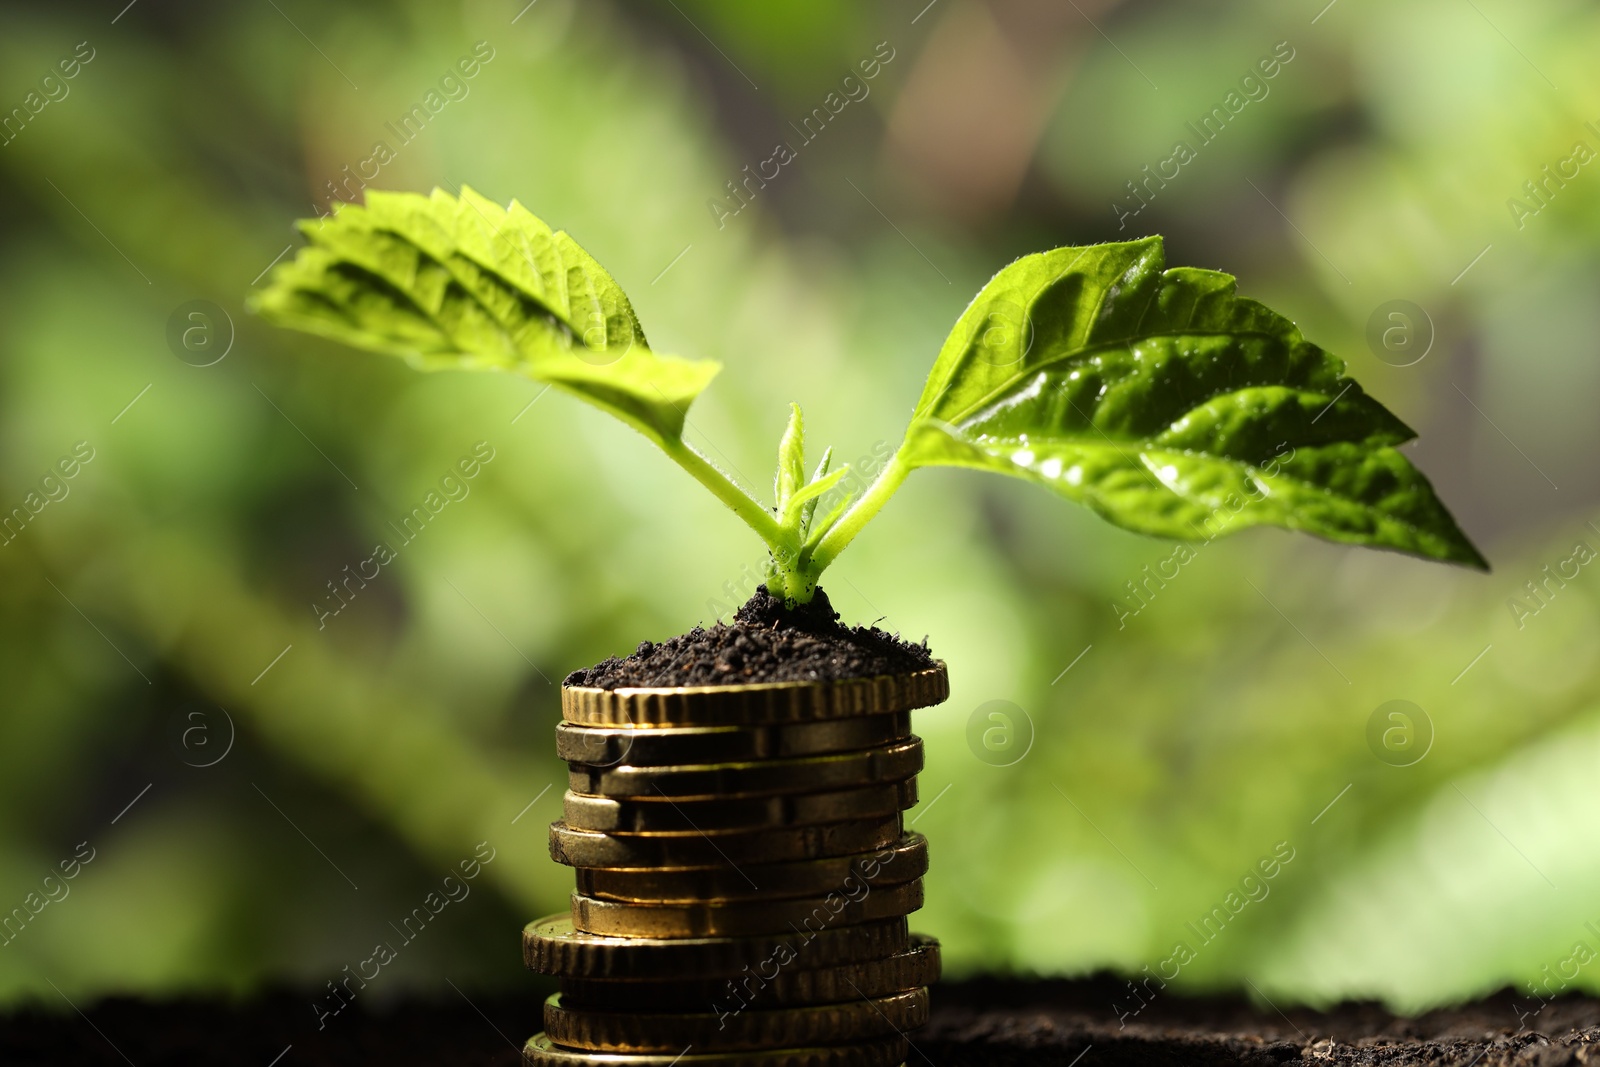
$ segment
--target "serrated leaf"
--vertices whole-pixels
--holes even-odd
[[[971,303],[946,341],[917,408],[901,457],[909,466],[963,465],[1025,477],[1092,508],[1116,525],[1147,534],[1198,540],[1257,524],[1277,525],[1344,542],[1381,547],[1486,568],[1486,563],[1440,503],[1427,480],[1395,447],[1416,434],[1344,374],[1344,363],[1304,339],[1289,320],[1237,294],[1231,275],[1191,268],[1165,269],[1160,237],[1140,241],[1061,249],[1022,258],[999,272]]]
[[[332,217],[300,223],[310,245],[275,271],[267,288],[252,301],[252,308],[273,322],[408,360],[427,369],[484,368],[514,371],[562,388],[606,410],[663,444],[680,438],[687,408],[721,368],[715,364],[652,353],[629,301],[614,280],[564,232],[555,232],[515,201],[506,209],[464,187],[459,198],[437,190],[430,196],[370,191],[364,207],[340,203]]]

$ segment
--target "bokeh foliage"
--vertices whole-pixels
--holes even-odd
[[[30,5],[0,8],[0,104],[9,109],[83,39],[96,56],[0,155],[0,489],[8,511],[80,440],[95,456],[0,554],[0,908],[11,909],[84,839],[97,858],[0,953],[0,996],[249,989],[277,980],[320,984],[357,959],[483,839],[499,850],[474,892],[388,969],[379,991],[516,982],[519,922],[563,907],[571,876],[543,848],[564,778],[549,743],[562,673],[712,618],[759,564],[759,544],[635,434],[512,376],[427,375],[270,328],[242,315],[242,299],[324,190],[481,39],[495,56],[382,170],[378,185],[514,196],[583,242],[630,293],[654,345],[726,365],[693,414],[688,436],[751,485],[764,485],[791,399],[804,405],[811,439],[850,459],[898,436],[937,347],[968,296],[1015,254],[1163,231],[1170,261],[1237,273],[1242,291],[1283,310],[1423,435],[1414,455],[1497,567],[1490,577],[1255,530],[1202,548],[1136,613],[1125,584],[1171,561],[1172,546],[1116,531],[1027,487],[951,470],[921,472],[829,575],[828,592],[846,615],[929,639],[951,666],[953,698],[918,720],[930,754],[922,792],[935,863],[920,927],[944,939],[950,972],[1157,967],[1181,938],[1196,949],[1179,980],[1194,987],[1254,985],[1277,1000],[1377,994],[1407,1008],[1544,976],[1600,923],[1599,606],[1592,567],[1558,583],[1540,573],[1600,542],[1594,455],[1600,166],[1586,166],[1519,228],[1505,202],[1583,141],[1600,148],[1600,16],[1564,0],[1379,3],[1084,4],[1113,47],[1068,4],[635,4],[406,1],[349,5],[151,5],[95,13]],[[1296,58],[1119,233],[1111,203],[1282,40]],[[745,209],[719,226],[708,207],[883,40],[895,58]],[[315,604],[481,440],[496,457],[350,604],[319,628]],[[238,334],[228,358],[203,369],[175,359],[165,337],[172,310],[199,298],[229,310]],[[1424,305],[1439,335],[1420,364],[1395,368],[1367,348],[1367,316],[1395,298]],[[1405,768],[1380,762],[1366,740],[1373,709],[1398,697],[1424,708],[1437,735],[1425,759]],[[1024,707],[1036,733],[1019,763],[991,767],[967,747],[969,715],[996,698]],[[1281,842],[1296,856],[1209,945],[1186,932]],[[238,730],[228,757],[206,768],[181,738],[192,711],[223,733],[222,708]],[[1600,990],[1600,967],[1572,980]]]

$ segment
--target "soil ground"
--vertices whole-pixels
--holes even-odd
[[[1238,997],[1190,998],[1160,993],[1122,1028],[1113,1001],[1125,1011],[1135,1003],[1122,980],[1104,978],[1068,981],[982,980],[936,986],[933,1022],[915,1035],[908,1067],[1153,1067],[1285,1064],[1462,1067],[1535,1067],[1600,1062],[1600,1001],[1576,996],[1554,1000],[1520,1026],[1517,1010],[1529,1012],[1538,1002],[1506,992],[1466,1006],[1403,1020],[1369,1004],[1348,1004],[1325,1012],[1257,1007]],[[516,1046],[539,1027],[540,990],[515,998],[464,992],[434,1003],[406,1002],[373,1013],[357,1002],[318,1030],[311,1006],[315,993],[276,993],[230,1006],[219,1002],[110,1000],[94,1005],[80,1002],[82,1016],[52,993],[41,1009],[0,1014],[0,1063],[12,1067],[117,1067],[150,1065],[252,1067],[497,1065],[511,1067],[518,1062]]]
[[[719,623],[658,642],[644,641],[631,656],[610,658],[592,667],[574,672],[565,679],[567,685],[603,688],[724,685],[795,681],[826,681],[910,672],[929,666],[933,661],[926,644],[912,644],[875,627],[851,627],[842,623],[820,587],[810,603],[790,609],[763,587],[738,610],[731,625]]]

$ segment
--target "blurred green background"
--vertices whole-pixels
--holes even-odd
[[[935,351],[967,300],[1009,258],[1048,247],[1164,232],[1170,261],[1226,270],[1350,364],[1355,377],[1423,434],[1411,453],[1495,564],[1490,577],[1261,530],[1205,547],[1133,615],[1127,585],[1170,558],[1171,546],[1114,530],[1025,484],[957,470],[920,472],[828,577],[845,617],[928,639],[951,666],[951,701],[918,717],[929,755],[918,822],[935,859],[919,927],[944,939],[948,974],[1160,969],[1186,943],[1178,984],[1305,1001],[1372,995],[1411,1009],[1512,983],[1600,990],[1600,964],[1574,963],[1578,943],[1600,954],[1600,570],[1576,562],[1600,542],[1599,422],[1600,164],[1574,161],[1576,143],[1600,150],[1600,11],[1574,0],[1171,2],[996,0],[584,2],[112,3],[0,6],[0,111],[23,108],[0,150],[0,508],[25,508],[0,550],[0,913],[29,912],[0,946],[0,1000],[250,990],[278,982],[318,987],[358,960],[483,840],[496,851],[471,891],[386,967],[372,994],[528,986],[517,956],[520,923],[564,907],[572,876],[545,853],[564,778],[550,740],[565,672],[714,617],[760,549],[733,518],[630,431],[563,396],[508,376],[432,375],[263,326],[242,302],[337,182],[386,143],[394,152],[372,184],[411,191],[468,184],[570,230],[627,288],[658,350],[721,359],[727,368],[692,415],[691,439],[753,486],[765,486],[789,399],[803,404],[813,440],[850,459],[898,436]],[[314,606],[480,440],[495,458],[400,557],[322,626]],[[195,299],[224,308],[235,336],[220,362],[174,355],[168,320]],[[480,41],[493,53],[408,143],[390,131]],[[1189,131],[1276,50],[1291,56],[1209,144]],[[1373,313],[1399,299],[1425,310],[1417,341],[1400,356],[1367,339]],[[709,207],[782,141],[798,155],[735,216]],[[873,56],[887,62],[808,144],[793,128]],[[968,746],[969,717],[995,699],[1019,706],[1009,751]],[[1183,139],[1197,150],[1175,179],[1130,193]],[[44,480],[81,441],[93,455],[70,479]],[[1270,881],[1241,884],[1274,849],[1293,856]],[[1370,731],[1376,710],[1398,698],[1421,709]],[[1209,942],[1189,927],[1221,905],[1230,921]],[[70,883],[43,879],[92,849]],[[78,51],[76,77],[41,82]]]

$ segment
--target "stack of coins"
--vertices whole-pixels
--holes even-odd
[[[911,733],[910,710],[943,702],[949,691],[945,667],[939,663],[913,674],[836,682],[666,689],[563,688],[557,751],[570,766],[563,820],[551,825],[551,856],[577,870],[570,912],[537,920],[523,931],[524,956],[531,970],[560,978],[560,991],[545,1004],[545,1029],[523,1048],[528,1067],[746,1067],[895,1067],[907,1057],[908,1033],[927,1021],[929,984],[939,977],[939,947],[933,939],[909,933],[906,916],[922,905],[927,841],[903,827],[902,813],[916,803],[923,742]]]

